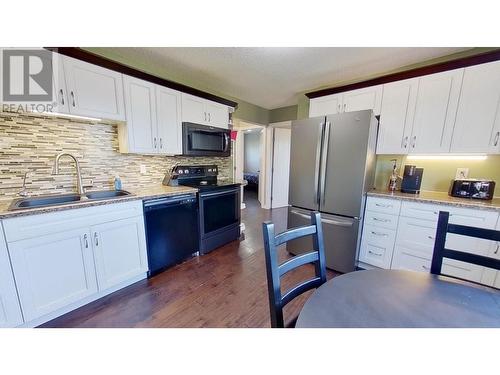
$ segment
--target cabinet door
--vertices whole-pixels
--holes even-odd
[[[206,101],[206,107],[207,119],[208,125],[221,128],[228,129],[229,127],[229,114],[228,107],[221,104],[209,101]]]
[[[155,93],[155,85],[149,82],[128,76],[124,76],[125,107],[126,107],[127,122],[126,126],[127,130],[127,140],[129,144],[128,151],[135,153],[157,153],[158,148]]]
[[[383,85],[383,90],[377,148],[377,154],[407,154],[409,149],[409,143],[411,134],[418,86],[418,79],[410,79],[391,83]]]
[[[63,58],[65,79],[68,91],[69,107],[70,112],[75,115],[88,116],[116,120],[125,120],[125,113],[123,99],[123,93],[122,74],[117,72],[75,59],[64,56]]]
[[[181,111],[181,93],[156,84],[156,105],[158,137],[158,152],[161,154],[182,154],[182,134]]]
[[[90,236],[87,230],[69,230],[54,234],[9,243],[9,251],[20,300],[25,319],[29,321],[78,301],[97,292],[97,285]]]
[[[344,93],[343,98],[343,112],[350,112],[355,111],[372,109],[375,115],[380,115],[382,97],[383,85],[378,85],[356,90],[349,91]]]
[[[148,268],[145,238],[144,221],[142,216],[130,218],[116,221],[93,226],[91,228],[92,238],[96,264],[99,289],[104,290],[116,285],[140,274],[147,272]]]
[[[309,117],[314,117],[323,116],[331,114],[336,114],[342,112],[343,100],[343,95],[344,94],[340,93],[312,99],[310,100]]]
[[[449,152],[457,108],[464,69],[455,70],[421,77],[419,81],[418,92],[410,145],[409,153],[442,153]]]
[[[10,262],[6,244],[1,225],[0,226],[0,328],[14,327],[23,323],[23,319],[20,306]]]
[[[182,121],[200,124],[207,124],[208,120],[205,105],[205,101],[204,99],[187,94],[181,93],[182,101]]]
[[[382,268],[389,269],[391,265],[395,240],[396,232],[392,230],[376,226],[364,224],[364,225],[359,257],[360,261]]]
[[[500,143],[499,139],[500,135],[500,115],[499,111],[500,99],[500,62],[494,62],[465,68],[461,92],[453,135],[451,150],[453,152],[479,152],[490,153],[499,151]]]

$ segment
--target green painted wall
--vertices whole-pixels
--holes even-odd
[[[142,58],[132,58],[130,54],[127,54],[126,50],[120,51],[120,48],[92,47],[86,47],[85,50],[118,62],[157,76],[166,79],[187,85],[195,88],[204,91],[232,100],[238,103],[238,107],[232,117],[249,122],[267,125],[270,121],[270,110],[258,106],[214,90],[209,87],[200,86],[198,82],[192,78],[186,75],[174,75],[167,67]]]
[[[294,106],[283,107],[270,110],[270,121],[268,122],[272,123],[284,121],[288,121],[297,119],[297,112],[298,106],[296,105],[292,105]]]

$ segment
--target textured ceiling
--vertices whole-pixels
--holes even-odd
[[[298,94],[320,88],[384,73],[408,65],[462,51],[468,48],[449,48],[445,47],[421,48],[358,48],[337,47],[333,48],[239,48],[193,48],[112,48],[116,52],[128,60],[149,66],[155,66],[168,73],[170,79],[179,80],[202,89],[227,95],[270,109],[297,104]]]

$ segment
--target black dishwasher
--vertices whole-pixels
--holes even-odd
[[[188,258],[199,251],[199,231],[198,208],[197,198],[195,194],[187,194],[179,196],[154,199],[144,201],[144,212],[147,244],[149,271],[147,276],[152,276],[164,270],[168,267],[176,264]]]

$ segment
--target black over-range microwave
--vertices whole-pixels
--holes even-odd
[[[187,122],[183,122],[183,139],[182,143],[183,151],[183,155],[194,156],[230,156],[231,152],[231,145],[230,130]]]

